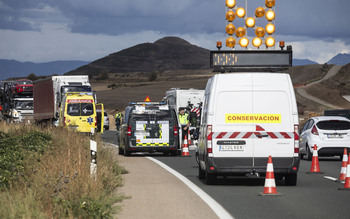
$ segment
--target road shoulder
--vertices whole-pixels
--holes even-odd
[[[124,176],[124,185],[119,192],[126,196],[131,196],[131,198],[123,201],[122,206],[122,211],[116,216],[119,218],[199,218],[218,218],[217,216],[205,202],[191,190],[180,180],[154,162],[142,156],[135,155],[130,157],[118,156],[118,159],[121,165],[130,172]]]

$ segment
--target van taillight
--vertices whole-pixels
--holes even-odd
[[[318,131],[317,130],[316,125],[314,125],[311,131],[311,133],[315,135],[319,135]]]
[[[64,117],[63,120],[63,125],[66,125],[66,117]]]
[[[296,156],[299,156],[299,125],[294,125],[294,153],[298,155]]]
[[[207,152],[208,154],[212,154],[212,125],[208,125],[207,128]]]
[[[127,133],[128,136],[131,136],[131,126],[128,126]]]
[[[174,136],[178,136],[178,127],[176,126],[174,126]]]
[[[95,127],[97,127],[97,117],[95,117]]]

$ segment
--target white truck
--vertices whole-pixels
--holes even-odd
[[[196,130],[198,130],[200,122],[201,113],[201,109],[204,99],[204,90],[194,89],[193,88],[189,89],[172,88],[171,90],[167,91],[166,90],[166,95],[164,99],[168,104],[171,107],[176,110],[176,115],[178,116],[180,106],[187,109],[187,113],[190,114],[190,121],[191,125],[190,130],[193,135],[194,133],[194,138],[196,141]],[[181,129],[179,129],[180,133],[179,132],[180,140],[181,141],[182,137]],[[178,123],[179,127],[181,127],[180,123],[179,125]],[[180,144],[181,145],[182,141]]]
[[[9,114],[11,120],[16,123],[23,122],[30,123],[33,119],[33,98],[14,98],[12,104]]]
[[[202,120],[198,147],[199,153],[199,178],[205,178],[207,184],[215,184],[218,176],[264,176],[266,172],[268,157],[272,155],[275,177],[284,178],[286,185],[296,186],[297,182],[297,173],[299,169],[299,128],[297,104],[292,83],[289,74],[277,73],[235,73],[233,74],[219,74],[209,79],[205,92],[205,100],[203,105]]]
[[[74,76],[54,76],[40,80],[34,81],[34,91],[33,95],[34,101],[34,119],[37,124],[43,123],[57,125],[59,118],[59,111],[61,104],[63,98],[67,92],[92,92],[91,85],[90,85],[88,76],[84,75],[76,75]]]

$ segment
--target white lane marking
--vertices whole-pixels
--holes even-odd
[[[178,172],[168,166],[162,162],[151,157],[145,157],[148,159],[156,163],[175,176],[179,179],[200,197],[204,202],[208,204],[208,205],[216,214],[219,218],[228,219],[233,219],[234,217],[230,214],[218,203],[206,193],[201,189],[185,177]]]
[[[344,182],[342,181],[340,181],[336,178],[328,176],[324,176],[324,178],[331,180],[335,182],[340,182],[344,184]]]

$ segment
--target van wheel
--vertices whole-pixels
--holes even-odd
[[[297,182],[297,174],[295,173],[291,173],[293,174],[287,174],[285,177],[285,184],[288,186],[296,186]]]
[[[201,169],[200,164],[199,167],[198,165],[199,169],[198,175],[199,179],[204,179],[205,177],[205,171]]]
[[[313,156],[310,150],[309,146],[306,146],[306,160],[311,161],[312,160],[312,156]]]
[[[213,185],[217,184],[217,176],[214,174],[210,174],[212,173],[205,172],[206,178],[205,182],[206,182],[207,185]]]

